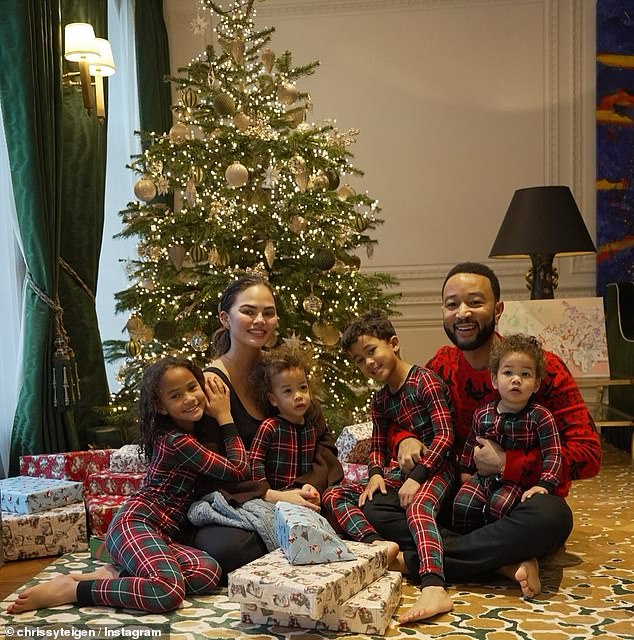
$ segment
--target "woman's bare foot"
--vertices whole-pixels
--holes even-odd
[[[68,574],[76,581],[98,580],[119,578],[120,573],[120,569],[110,564],[98,567],[95,571],[88,573],[74,573]]]
[[[399,554],[400,549],[397,543],[392,541],[380,540],[375,540],[371,543],[374,545],[386,547],[387,553],[388,567],[396,560]]]
[[[422,589],[421,593],[416,602],[412,607],[398,618],[399,624],[404,624],[430,618],[441,613],[450,612],[453,608],[453,602],[444,587],[440,586],[427,586]]]
[[[388,570],[393,571],[397,571],[404,575],[409,575],[409,571],[406,562],[405,563],[403,552],[399,552],[396,557],[388,566]]]
[[[498,573],[518,583],[521,589],[523,596],[527,598],[533,598],[541,592],[541,583],[539,575],[539,566],[536,558],[535,558],[516,564],[504,566],[499,569]]]
[[[48,581],[29,588],[20,593],[15,601],[8,606],[7,610],[9,614],[19,614],[27,611],[58,606],[72,603],[76,601],[76,592],[78,582],[69,575],[57,576]]]

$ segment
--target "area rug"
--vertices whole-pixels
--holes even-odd
[[[515,638],[530,640],[585,640],[592,638],[634,639],[634,472],[628,454],[605,444],[602,470],[596,478],[575,483],[569,500],[575,515],[575,527],[566,547],[542,563],[543,592],[534,600],[521,599],[517,586],[501,579],[487,584],[462,585],[449,588],[455,610],[430,621],[401,627],[393,619],[385,635],[392,639],[421,638],[460,640],[505,640]],[[25,637],[25,628],[43,630],[35,637],[56,640],[68,637],[77,640],[87,637],[115,638],[132,637],[136,640],[145,637],[149,630],[162,630],[172,640],[196,640],[246,638],[252,640],[312,640],[341,637],[363,640],[381,636],[327,633],[307,630],[242,624],[240,620],[239,606],[230,602],[225,589],[215,595],[189,599],[182,608],[170,615],[146,615],[136,612],[103,608],[81,608],[65,606],[12,616],[5,611],[14,594],[0,604],[0,635]],[[58,573],[90,570],[96,565],[87,554],[77,553],[63,556],[25,586],[45,580]],[[416,598],[416,589],[405,583],[399,612],[405,610]],[[118,634],[105,633],[105,627],[119,629]],[[65,635],[53,635],[54,628],[62,629]]]

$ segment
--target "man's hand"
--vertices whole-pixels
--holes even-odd
[[[400,506],[405,510],[413,500],[414,497],[421,485],[416,481],[411,478],[408,478],[401,487],[398,492]]]
[[[369,479],[365,489],[359,497],[358,506],[362,508],[365,504],[367,500],[372,501],[373,495],[378,490],[385,495],[387,491],[384,478],[380,474],[375,474]]]
[[[310,502],[319,507],[321,506],[321,500],[319,492],[313,485],[309,484],[304,484],[301,489],[303,497]]]
[[[502,473],[506,460],[506,453],[499,444],[479,436],[475,439],[480,446],[474,449],[474,459],[478,472],[482,476],[488,476]]]
[[[427,449],[421,441],[414,437],[409,437],[399,442],[398,453],[398,462],[400,470],[405,474],[409,474],[420,461]]]

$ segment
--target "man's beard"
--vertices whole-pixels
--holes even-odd
[[[453,344],[463,351],[470,351],[478,349],[486,343],[495,332],[495,318],[492,318],[489,322],[479,329],[477,335],[473,338],[466,342],[462,342],[458,335],[457,337],[453,324],[451,329],[448,329],[446,325],[443,324],[444,331]]]

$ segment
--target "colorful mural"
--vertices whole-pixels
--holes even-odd
[[[634,0],[598,0],[597,5],[597,227],[597,294],[602,296],[607,282],[634,280]]]

